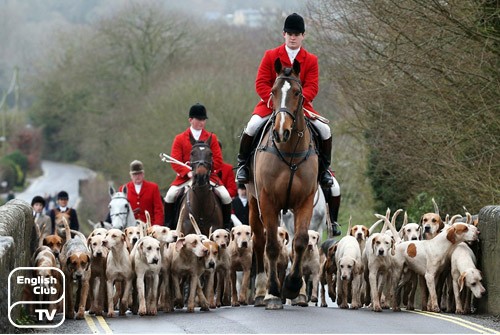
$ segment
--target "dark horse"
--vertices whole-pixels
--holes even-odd
[[[272,126],[265,130],[251,165],[251,179],[248,185],[250,204],[249,218],[253,234],[253,243],[257,271],[255,299],[255,306],[266,306],[266,309],[283,309],[282,298],[294,299],[298,296],[302,285],[302,258],[308,244],[308,229],[312,214],[314,196],[317,189],[318,158],[311,131],[304,116],[302,88],[299,77],[300,65],[296,60],[291,68],[283,68],[278,58],[274,64],[277,77],[272,88],[273,113],[271,117]],[[277,237],[279,222],[279,214],[281,210],[292,210],[294,214],[294,228],[295,236],[293,241],[294,257],[290,273],[286,277],[284,283],[280,283],[277,274],[277,258],[279,253]],[[264,251],[269,259],[269,266],[266,284],[266,274],[264,270]]]
[[[211,136],[206,142],[202,141],[196,141],[191,136],[192,149],[190,155],[190,163],[193,173],[191,184],[188,188],[181,201],[178,221],[181,225],[180,229],[185,235],[196,232],[189,218],[189,213],[192,214],[203,235],[209,236],[209,232],[219,228],[223,228],[223,221],[221,205],[218,196],[214,193],[213,188],[210,183],[210,178],[212,167],[212,152],[210,148]]]

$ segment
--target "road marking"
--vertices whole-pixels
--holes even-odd
[[[407,310],[406,312],[414,313],[431,317],[443,320],[460,325],[461,326],[483,334],[499,334],[499,332],[493,329],[488,328],[470,321],[459,318],[454,316],[425,311],[420,311],[414,310],[416,311]]]
[[[92,317],[87,314],[84,315],[86,316],[84,316],[87,323],[87,324],[91,330],[93,334],[98,334],[99,332],[92,318]]]
[[[104,329],[106,335],[107,334],[113,334],[112,330],[110,328],[105,320],[102,316],[96,316],[97,319],[102,328]]]
[[[89,327],[94,334],[99,334],[101,333],[96,325],[92,316],[87,314],[85,314],[85,319]],[[114,334],[105,320],[102,316],[95,316],[99,324],[104,331],[105,334],[109,335]]]

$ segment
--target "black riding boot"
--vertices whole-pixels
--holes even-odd
[[[222,208],[223,218],[224,229],[228,230],[230,232],[233,227],[233,223],[231,219],[232,208],[232,204],[230,203],[228,204],[222,204]]]
[[[333,184],[333,178],[329,170],[331,160],[332,140],[331,136],[328,140],[322,140],[319,145],[319,160],[318,165],[319,169],[318,174],[318,179],[322,187],[331,187]]]
[[[238,183],[243,183],[245,184],[249,182],[249,170],[247,166],[248,161],[250,157],[252,150],[252,146],[254,137],[247,134],[243,131],[240,142],[240,147],[237,159],[238,161],[236,176],[235,181]]]
[[[165,202],[164,205],[164,225],[169,228],[175,230],[176,228],[174,221],[175,219],[175,203],[171,203]]]
[[[332,196],[331,193],[331,189],[329,188],[322,188],[323,192],[325,196],[326,204],[327,202],[328,206],[330,221],[332,225],[332,234],[333,236],[337,236],[341,235],[340,227],[338,223],[337,224],[338,219],[339,207],[340,207],[341,195],[336,196]]]

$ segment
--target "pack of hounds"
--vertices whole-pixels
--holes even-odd
[[[65,273],[65,318],[83,319],[86,313],[111,317],[125,315],[127,311],[144,316],[186,308],[186,312],[194,312],[196,308],[205,311],[223,306],[253,305],[252,234],[250,226],[242,225],[234,227],[230,232],[220,228],[205,236],[200,233],[196,222],[192,216],[191,221],[197,234],[184,235],[179,231],[151,224],[147,212],[147,222],[137,221],[137,225],[123,230],[113,228],[105,222],[91,223],[95,228],[88,237],[69,228],[68,219],[62,215],[56,219],[56,229],[53,235],[46,234],[44,226],[37,230],[39,245],[32,257],[32,266],[41,268],[32,275],[61,277],[57,271],[50,271],[41,267],[56,267]],[[403,210],[397,210],[391,217],[389,208],[385,215],[375,214],[379,220],[369,228],[363,225],[349,225],[347,234],[338,241],[330,237],[322,243],[320,233],[310,229],[308,248],[303,261],[303,284],[299,296],[288,303],[304,307],[314,303],[327,308],[326,293],[341,308],[356,309],[366,307],[378,312],[387,307],[397,312],[403,306],[409,310],[415,309],[415,294],[419,283],[422,310],[455,312],[459,314],[470,313],[474,310],[473,297],[480,298],[485,292],[481,272],[477,269],[478,241],[477,216],[458,215],[442,220],[435,202],[435,212],[423,214],[419,223],[408,223],[406,212],[399,232],[395,227],[396,219]],[[278,264],[279,277],[282,284],[293,253],[288,230],[282,226],[278,228],[278,239],[281,246]],[[48,309],[62,311],[62,303],[50,305]],[[57,292],[40,297],[42,301],[50,301]],[[383,221],[383,226],[379,232],[374,232]]]

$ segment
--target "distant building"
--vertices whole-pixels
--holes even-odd
[[[256,28],[263,26],[264,18],[263,14],[259,10],[255,9],[243,9],[235,11],[232,17],[233,25],[241,26],[245,26],[249,27]]]

